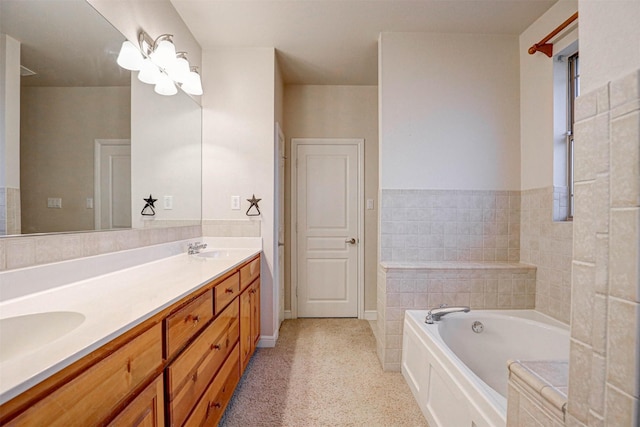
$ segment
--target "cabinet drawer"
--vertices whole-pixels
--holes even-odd
[[[237,342],[239,335],[239,303],[237,299],[229,305],[219,317],[211,323],[195,341],[183,352],[175,360],[167,369],[167,384],[169,404],[169,415],[170,425],[181,425],[209,383]]]
[[[213,316],[213,297],[210,290],[195,299],[174,313],[168,316],[165,321],[166,351],[165,357],[168,359],[188,341],[204,327]]]
[[[111,415],[119,403],[153,374],[159,371],[162,365],[162,326],[158,323],[117,350],[32,406],[6,425],[13,426],[23,425],[72,426],[98,425]]]
[[[255,280],[260,274],[260,256],[259,256],[245,265],[240,269],[240,276],[241,290],[243,290]]]
[[[137,426],[160,427],[164,427],[164,393],[162,376],[160,375],[149,385],[123,410],[118,415],[108,426],[111,427],[126,427]]]
[[[240,378],[239,355],[239,347],[237,344],[226,361],[220,371],[206,391],[201,400],[185,424],[185,427],[198,427],[206,425],[216,426],[221,418],[232,396]]]
[[[239,295],[239,275],[240,274],[236,273],[215,286],[214,290],[215,296],[215,315],[219,314],[235,297]]]

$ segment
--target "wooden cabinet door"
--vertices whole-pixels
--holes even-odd
[[[108,426],[111,427],[164,427],[164,392],[162,375],[160,375],[135,398]]]
[[[118,406],[123,400],[162,366],[162,330],[159,322],[108,356],[27,409],[21,414],[5,425],[10,426],[24,426],[45,425],[49,427],[58,426],[62,427],[98,425],[111,417]]]
[[[252,335],[251,331],[252,325],[252,321],[251,317],[252,313],[252,305],[251,303],[253,294],[251,292],[252,288],[248,288],[240,295],[240,360],[243,372],[252,353]]]
[[[251,299],[251,338],[253,350],[257,344],[260,337],[260,283],[260,279],[258,278],[251,287],[252,288]]]

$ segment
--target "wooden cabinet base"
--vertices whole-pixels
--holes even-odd
[[[165,425],[164,420],[164,390],[162,376],[160,375],[135,398],[113,421],[107,425],[110,427],[127,427],[131,426],[138,427],[162,427]]]

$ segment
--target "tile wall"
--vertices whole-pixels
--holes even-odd
[[[200,225],[179,227],[139,229],[111,231],[51,234],[0,238],[0,270],[8,270],[96,255],[193,238],[202,237],[202,229]]]
[[[536,278],[535,267],[521,264],[438,262],[408,265],[402,263],[384,262],[379,266],[377,297],[377,331],[376,335],[378,356],[385,370],[400,371],[404,312],[408,309],[424,310],[444,304],[469,306],[473,309],[534,309]]]
[[[382,190],[381,194],[380,261],[451,261],[518,262],[520,258],[520,191],[414,190]]]
[[[559,194],[551,187],[540,189],[526,190],[521,193],[521,212],[520,262],[537,266],[536,281],[536,294],[535,309],[567,324],[569,320],[571,304],[571,268],[573,241],[573,224],[569,221],[554,221],[553,217],[554,205]]]
[[[0,187],[0,235],[20,234],[21,227],[20,194],[20,189]]]
[[[640,424],[640,170],[640,69],[630,75],[578,98],[576,107],[575,200],[571,318],[571,336],[567,426],[599,426],[636,427]]]

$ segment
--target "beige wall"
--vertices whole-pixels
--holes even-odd
[[[518,37],[506,35],[418,33],[382,33],[379,43],[380,133],[380,189],[487,190],[520,190],[519,87]]]
[[[284,131],[287,142],[287,154],[291,149],[291,138],[365,138],[365,199],[374,199],[374,210],[365,210],[364,238],[365,242],[365,311],[376,310],[377,221],[378,217],[378,121],[377,86],[327,86],[305,85],[286,85],[284,92]],[[291,310],[290,249],[287,245],[285,257],[287,266],[285,305],[286,310]],[[287,185],[285,200],[287,216],[291,208],[289,186]],[[289,241],[291,231],[289,219],[286,223],[286,241]],[[291,182],[290,164],[287,164],[286,183]]]
[[[261,200],[259,204],[261,216],[249,218],[261,222],[261,234],[263,245],[263,261],[261,265],[261,327],[262,341],[274,344],[278,331],[276,305],[277,289],[274,289],[274,253],[278,243],[275,239],[274,214],[275,175],[274,160],[275,153],[274,138],[276,75],[275,50],[271,48],[222,48],[207,50],[203,54],[203,149],[203,221],[218,220],[247,220],[246,212],[249,206],[248,200],[253,194]],[[241,210],[231,210],[231,197],[235,195],[240,196]]]
[[[94,142],[95,138],[112,139],[130,139],[130,87],[92,88],[24,87],[22,92],[21,111],[21,165],[22,233],[90,230],[94,229],[94,209],[86,209],[86,197],[94,197]],[[62,209],[47,208],[48,197],[62,197]]]

